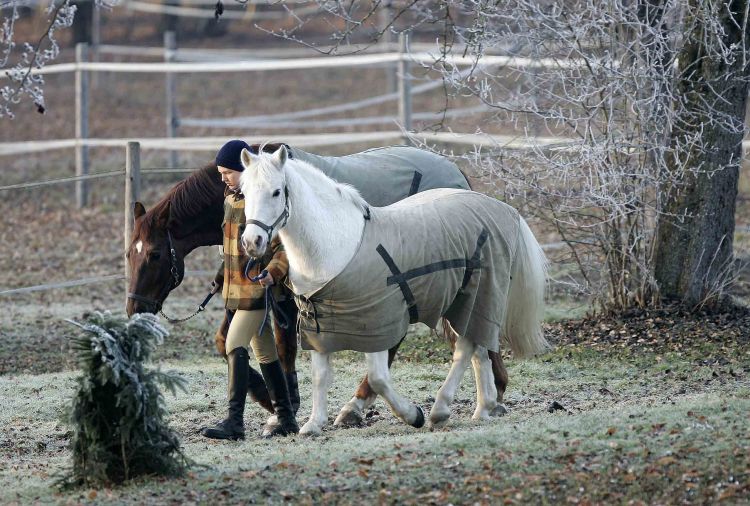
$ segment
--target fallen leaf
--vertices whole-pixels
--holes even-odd
[[[671,456],[660,457],[656,462],[657,464],[665,466],[668,465],[675,463],[677,461],[675,457]]]

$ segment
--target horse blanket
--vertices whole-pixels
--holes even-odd
[[[356,254],[341,273],[309,297],[296,296],[299,309],[298,330],[303,348],[326,353],[347,349],[363,352],[388,350],[402,339],[410,323],[422,322],[434,329],[440,317],[445,316],[457,332],[477,344],[494,351],[498,350],[513,266],[520,235],[520,217],[515,209],[493,198],[470,191],[450,189],[436,189],[423,192],[386,207],[372,209]]]
[[[454,163],[446,158],[424,150],[408,146],[394,146],[392,147],[378,148],[340,157],[329,157],[316,155],[294,148],[290,148],[290,157],[308,162],[336,181],[354,186],[371,206],[386,206],[424,190],[438,188],[453,188],[470,189],[466,179]]]

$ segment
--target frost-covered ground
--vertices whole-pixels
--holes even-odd
[[[750,491],[750,438],[747,414],[750,410],[750,347],[744,336],[737,342],[719,343],[715,338],[668,349],[611,344],[561,343],[554,352],[530,361],[509,361],[511,384],[505,398],[511,414],[482,424],[470,420],[474,399],[472,375],[467,374],[454,406],[452,422],[442,431],[417,430],[397,422],[381,401],[376,404],[362,428],[332,428],[314,440],[297,437],[267,442],[251,436],[258,433],[266,414],[250,405],[245,417],[249,438],[243,442],[209,442],[197,434],[198,428],[223,416],[225,407],[225,365],[209,353],[188,359],[161,361],[160,367],[177,370],[189,379],[189,391],[167,399],[171,424],[181,436],[185,453],[199,464],[182,480],[143,479],[121,488],[58,493],[51,482],[69,464],[68,429],[60,418],[73,390],[76,370],[33,375],[11,374],[0,377],[0,426],[4,427],[0,447],[0,503],[77,502],[151,504],[279,502],[312,503],[496,503],[593,502],[623,503],[633,499],[650,503],[713,502],[723,499],[741,503]],[[394,366],[395,385],[426,410],[448,368],[448,346],[418,332],[407,341],[403,360]],[[329,396],[334,410],[349,398],[363,370],[362,360],[351,353],[335,360],[337,374]],[[300,359],[301,419],[309,414],[310,372],[306,354]],[[548,412],[554,400],[566,409]],[[551,328],[552,336],[572,326]]]

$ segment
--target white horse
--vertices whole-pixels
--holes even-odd
[[[429,218],[429,208],[442,206],[441,190],[431,190],[384,208],[371,208],[353,187],[336,182],[308,163],[289,158],[283,145],[276,153],[256,155],[244,149],[241,158],[244,168],[240,188],[246,197],[246,227],[241,239],[242,245],[251,256],[260,256],[277,233],[284,245],[289,263],[288,278],[299,301],[309,301],[353,263],[364,236],[365,227],[386,226],[389,218],[398,219],[413,199],[429,200],[429,205],[419,209]],[[444,190],[451,194],[445,200],[469,202],[467,214],[472,214],[475,201],[491,210],[473,214],[494,232],[493,223],[515,215],[516,231],[511,239],[504,236],[493,252],[508,246],[505,277],[503,292],[497,295],[506,305],[489,308],[500,315],[498,326],[489,321],[486,314],[476,320],[495,331],[495,336],[457,335],[452,365],[445,381],[439,390],[429,418],[431,426],[443,426],[450,416],[450,405],[469,362],[473,364],[477,391],[477,405],[473,419],[488,419],[496,405],[496,393],[486,346],[497,348],[498,334],[510,345],[516,356],[529,356],[549,347],[541,332],[546,276],[546,258],[525,221],[511,208],[488,197],[465,190]],[[312,352],[313,399],[311,415],[300,434],[318,435],[328,421],[327,392],[332,382],[330,354],[339,349],[359,349],[365,352],[370,384],[375,392],[383,397],[398,418],[415,427],[424,425],[424,416],[420,408],[396,392],[392,386],[388,365],[389,342],[371,350],[367,345],[351,347],[334,333],[328,333],[319,326],[327,323],[314,306],[308,311],[300,310],[310,318],[310,336],[327,336],[327,340],[318,342]],[[402,265],[404,273],[394,270],[392,290],[409,290],[406,278],[420,279],[432,276],[428,296],[447,301],[441,307],[451,306],[449,313],[464,294],[464,288],[486,281],[499,262],[494,258],[478,259],[484,242],[479,240],[473,259],[469,251],[463,259],[431,263],[418,269]],[[436,293],[435,283],[457,273],[463,283],[459,290],[453,282],[452,293]],[[430,304],[422,304],[419,319],[433,326],[442,314],[428,316]],[[400,307],[387,313],[407,313],[406,301],[399,299]],[[462,318],[447,315],[443,322],[452,331],[451,325]],[[358,286],[358,290],[370,304],[368,294],[369,286]],[[408,307],[409,315],[417,314],[416,302]],[[475,310],[482,303],[476,298],[471,301]],[[481,274],[472,277],[472,270],[482,268]],[[346,318],[331,317],[337,325]],[[496,207],[501,207],[502,215],[493,214]],[[451,243],[458,243],[457,235],[449,238]],[[402,338],[402,334],[394,336],[393,343]],[[393,233],[403,235],[399,229]]]

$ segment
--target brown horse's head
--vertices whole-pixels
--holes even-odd
[[[128,315],[145,312],[152,313],[158,312],[170,291],[180,284],[184,274],[183,253],[176,248],[169,227],[170,210],[168,200],[147,212],[141,202],[136,202],[134,209],[134,225],[133,238],[126,255],[130,280],[128,298],[126,309]]]

